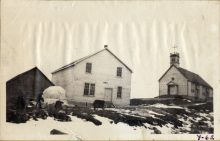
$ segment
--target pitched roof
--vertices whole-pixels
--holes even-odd
[[[196,83],[207,87],[212,88],[204,79],[197,74],[187,70],[180,67],[176,68],[185,76],[185,78],[194,83]]]
[[[179,71],[185,78],[191,82],[195,83],[208,87],[212,89],[212,87],[201,77],[197,74],[187,70],[180,67],[176,67],[175,65],[171,65],[169,69],[160,77],[159,82],[163,77],[163,75],[164,77],[166,73],[173,67],[175,67],[178,71],[179,69]]]
[[[7,83],[8,83],[18,78],[27,73],[34,71],[36,72],[37,71],[50,83],[52,84],[50,85],[54,85],[46,76],[41,70],[36,67],[33,68],[22,73],[17,75],[6,82]]]
[[[106,50],[107,51],[121,63],[132,73],[132,70],[124,63],[114,54],[107,48],[105,48],[97,52],[92,54],[79,59],[72,62],[71,63],[64,66],[52,72],[52,74],[53,74],[60,71],[70,67],[72,67],[81,62],[97,54]]]

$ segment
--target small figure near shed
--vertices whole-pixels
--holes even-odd
[[[42,107],[42,103],[44,102],[44,98],[42,97],[43,93],[39,93],[37,96],[36,101],[36,107],[37,109],[41,109]]]

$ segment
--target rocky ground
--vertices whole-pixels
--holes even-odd
[[[19,131],[20,135],[21,135],[30,130],[35,131],[36,133],[49,135],[50,134],[58,134],[73,135],[74,139],[96,139],[98,138],[93,138],[94,134],[88,132],[96,132],[101,130],[102,134],[100,135],[100,139],[124,139],[128,138],[135,139],[143,138],[143,134],[208,134],[212,134],[214,129],[213,116],[213,106],[212,102],[207,102],[193,103],[189,101],[184,104],[178,105],[174,103],[162,103],[146,104],[135,106],[122,107],[99,109],[94,110],[93,108],[77,107],[67,107],[65,116],[66,120],[59,120],[63,118],[63,114],[54,116],[53,114],[49,114],[49,116],[45,118],[36,118],[30,117],[26,122],[17,124],[15,123],[8,122],[8,133],[14,130],[18,130],[15,128],[23,128]]]
[[[72,109],[72,115],[86,120],[93,123],[98,126],[102,124],[99,120],[95,119],[94,115],[96,115],[107,118],[111,120],[110,122],[116,124],[120,122],[127,124],[134,127],[138,127],[142,126],[148,130],[152,130],[152,134],[161,134],[165,133],[178,134],[184,133],[195,134],[209,134],[213,133],[213,112],[212,103],[193,103],[185,105],[179,106],[172,105],[168,105],[157,103],[158,104],[148,105],[133,106],[121,108],[108,108],[104,110],[100,109],[99,110],[95,110],[88,108],[78,108]]]

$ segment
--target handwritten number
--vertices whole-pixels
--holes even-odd
[[[211,135],[210,140],[214,140],[214,135]]]
[[[205,138],[207,141],[209,138],[207,134]]]
[[[198,141],[201,139],[201,135],[197,135],[198,139]]]
[[[197,137],[198,141],[203,140],[201,139],[210,140],[214,140],[214,135],[209,135],[211,136],[207,135],[205,137],[201,135],[197,135]]]

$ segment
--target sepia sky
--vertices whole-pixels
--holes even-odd
[[[171,47],[177,44],[180,55],[180,66],[196,73],[203,77],[214,89],[214,94],[219,94],[220,73],[219,60],[220,53],[219,38],[219,2],[193,1],[100,1],[47,1],[25,0],[6,0],[1,3],[2,8],[1,41],[1,86],[5,86],[5,82],[15,76],[36,66],[45,73],[48,78],[51,79],[51,72],[60,67],[80,58],[100,50],[107,44],[110,50],[114,53],[133,70],[132,79],[132,85],[131,98],[137,98],[139,97],[148,98],[154,97],[159,95],[158,80],[161,76],[169,67],[169,54],[173,51]]]

